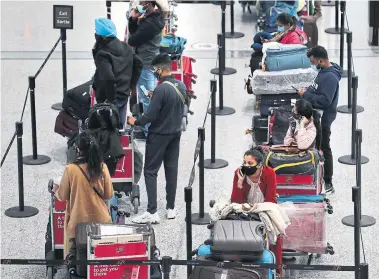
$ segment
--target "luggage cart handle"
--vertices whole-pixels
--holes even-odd
[[[52,179],[50,179],[48,183],[48,192],[52,194],[53,195],[54,195],[53,188],[54,184],[54,180]]]

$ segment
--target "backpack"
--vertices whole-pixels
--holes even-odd
[[[290,106],[281,106],[281,107],[274,109],[274,111],[271,116],[270,119],[269,127],[270,141],[272,145],[281,145],[284,143],[284,139],[288,130],[290,122],[290,118],[292,117],[292,107]]]
[[[88,116],[87,128],[91,130],[92,129],[96,129],[101,128],[109,130],[112,130],[121,128],[119,113],[118,107],[111,103],[99,103],[91,107]]]
[[[297,11],[297,5],[299,4],[295,0],[296,4],[292,5],[285,3],[282,1],[277,1],[274,6],[269,9],[269,13],[268,15],[267,22],[268,28],[277,28],[277,24],[276,23],[278,15],[282,13],[287,13],[291,15],[292,16],[296,16],[296,18],[298,18]],[[298,20],[298,24],[302,24],[300,20]]]
[[[185,48],[185,44],[187,43],[187,40],[181,37],[179,37],[174,34],[170,33],[163,36],[160,45],[160,52],[162,53],[166,53],[172,56],[180,56],[183,52]]]

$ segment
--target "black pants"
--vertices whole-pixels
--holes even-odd
[[[166,200],[167,202],[166,209],[174,209],[175,205],[176,192],[177,186],[178,166],[181,132],[171,135],[166,135],[148,134],[146,141],[146,147],[145,160],[144,173],[148,202],[147,211],[153,215],[157,210],[157,175],[163,161],[165,171],[166,185]]]
[[[332,151],[330,145],[330,140],[331,132],[330,128],[327,128],[323,127],[322,130],[321,151],[322,149],[324,157],[325,158],[324,167],[324,179],[325,183],[332,183],[333,171],[333,158]]]

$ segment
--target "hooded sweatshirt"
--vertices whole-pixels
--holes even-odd
[[[94,82],[93,86],[96,93],[96,101],[99,103],[104,102],[106,99],[111,102],[116,100],[121,104],[127,102],[131,87],[135,85],[139,77],[140,76],[134,77],[136,70],[134,69],[138,64],[138,56],[134,55],[130,46],[114,37],[115,38],[108,38],[97,41],[93,50],[93,54],[96,70],[94,77]],[[141,64],[139,68],[143,68]]]
[[[304,99],[310,102],[315,109],[323,110],[323,113],[321,123],[322,128],[330,129],[331,125],[336,118],[337,112],[336,108],[338,103],[339,93],[339,82],[341,78],[341,68],[336,64],[332,62],[332,66],[324,69],[321,69],[313,83],[306,91],[303,96]]]
[[[135,52],[141,59],[144,67],[151,67],[151,63],[155,56],[159,54],[160,47],[160,43],[162,38],[162,31],[165,25],[164,18],[160,12],[154,12],[141,19],[138,24],[137,19],[129,18],[129,28],[130,36],[128,41],[129,45],[135,48]]]

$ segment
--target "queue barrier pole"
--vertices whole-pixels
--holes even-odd
[[[192,258],[192,202],[193,198],[192,187],[189,187],[189,186],[184,188],[184,192],[186,207],[186,215],[185,219],[186,227],[186,245],[187,259],[189,262]],[[187,269],[187,278],[189,277],[192,272],[192,266],[188,264]]]
[[[210,223],[211,219],[208,213],[204,213],[204,190],[205,186],[204,175],[204,150],[205,132],[205,128],[201,127],[202,128],[198,128],[198,136],[200,141],[199,162],[198,167],[199,165],[199,213],[193,213],[192,216],[192,222],[190,223],[197,225],[206,225]]]
[[[230,2],[230,17],[231,31],[229,32],[225,32],[225,38],[233,39],[240,38],[241,38],[245,36],[244,33],[239,32],[235,32],[234,29],[234,22],[235,24],[234,17],[234,8],[235,2],[234,0]]]
[[[352,33],[353,32],[349,31],[346,33],[347,37],[347,69],[348,87],[347,92],[348,90],[348,104],[346,105],[338,106],[337,109],[338,112],[343,113],[349,114],[352,113],[352,76],[356,74],[354,72],[353,74],[352,61]],[[364,111],[364,109],[362,106],[356,105],[356,113],[360,113]]]
[[[331,34],[336,34],[336,35],[340,34],[339,20],[340,12],[340,1],[336,0],[335,3],[335,26],[330,28],[327,28],[325,31],[326,33]],[[347,31],[347,29],[341,29],[343,30]],[[343,15],[344,17],[344,14]]]
[[[330,0],[326,0],[328,1],[322,1],[321,4],[323,6],[335,6],[335,2]]]
[[[216,80],[211,80],[211,107],[210,111],[211,115],[211,158],[204,161],[204,168],[209,169],[219,169],[228,166],[228,162],[226,160],[220,159],[216,159],[216,93],[217,89]]]
[[[341,77],[344,78],[348,76],[346,70],[344,70],[344,58],[345,38],[345,34],[348,30],[345,29],[345,20],[346,14],[345,16],[346,10],[346,1],[341,1],[340,4],[340,10],[341,14],[340,25],[340,61],[339,66],[341,67],[341,71],[342,71]]]
[[[162,267],[163,279],[170,279],[171,268],[172,264],[172,257],[168,256],[163,256],[162,259]]]
[[[23,122],[16,122],[16,123],[17,149],[18,176],[18,184],[19,204],[18,206],[12,207],[7,209],[4,214],[9,217],[14,218],[25,218],[34,216],[38,214],[39,210],[34,207],[24,205],[24,190],[23,167],[23,146],[22,142],[23,132]]]
[[[40,165],[48,163],[51,161],[51,158],[45,155],[38,155],[37,144],[37,139],[36,118],[35,96],[35,76],[29,76],[28,80],[29,82],[30,101],[31,113],[31,117],[32,139],[32,155],[30,155],[23,157],[23,163],[26,165]]]
[[[338,162],[342,164],[349,165],[356,165],[357,161],[356,157],[356,138],[357,114],[357,95],[358,81],[358,77],[353,75],[352,80],[352,85],[353,89],[352,91],[353,95],[352,106],[352,120],[351,141],[351,154],[349,155],[345,155],[338,158]],[[368,158],[364,156],[360,156],[359,161],[360,164],[365,164],[369,162]]]
[[[111,19],[111,11],[112,1],[106,1],[107,13],[107,19]]]

